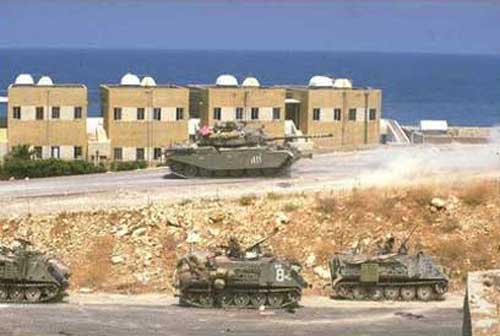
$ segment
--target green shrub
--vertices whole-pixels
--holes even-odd
[[[147,168],[147,162],[145,161],[113,161],[111,164],[110,169],[113,171],[123,171],[141,169]]]
[[[81,160],[71,161],[65,161],[57,159],[37,160],[28,160],[10,157],[5,160],[3,168],[3,173],[5,177],[23,178],[27,177],[31,178],[70,175],[75,175],[95,173],[101,173],[106,171],[103,165],[95,166],[93,163]]]

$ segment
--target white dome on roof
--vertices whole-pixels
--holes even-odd
[[[331,78],[324,76],[313,76],[310,80],[309,82],[309,86],[312,87],[333,87],[333,82]]]
[[[52,80],[49,76],[42,76],[37,83],[37,85],[42,86],[49,86],[54,85],[53,81]]]
[[[223,74],[223,75],[218,76],[216,80],[216,85],[219,86],[230,86],[228,87],[234,86],[238,86],[238,82],[236,78],[232,75],[227,74]]]
[[[256,77],[246,77],[242,83],[242,86],[247,87],[260,87],[260,84]]]
[[[139,77],[131,73],[126,73],[121,79],[121,85],[125,85],[132,86],[138,85],[137,86],[141,84]]]
[[[34,80],[33,77],[29,74],[21,74],[17,76],[15,80],[15,84],[22,85],[32,85],[34,84]]]
[[[339,78],[334,80],[333,86],[336,88],[352,88],[352,82],[350,79],[344,78]]]
[[[147,87],[156,86],[156,82],[155,82],[154,78],[150,77],[151,76],[147,76],[143,78],[141,82],[141,86]]]

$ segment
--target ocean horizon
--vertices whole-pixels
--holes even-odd
[[[89,94],[89,116],[101,116],[99,85],[117,83],[125,73],[131,72],[141,76],[153,76],[158,83],[183,85],[214,83],[217,76],[223,73],[231,73],[241,81],[248,75],[256,76],[263,85],[307,85],[309,78],[315,75],[328,75],[337,78],[352,78],[354,86],[379,88],[383,90],[383,117],[395,119],[403,124],[412,125],[423,119],[447,119],[450,125],[471,126],[491,126],[500,124],[500,55],[404,53],[368,52],[291,51],[165,50],[143,49],[107,49],[89,48],[85,49],[61,48],[30,49],[0,48],[0,96],[7,95],[7,89],[19,73],[29,73],[38,78],[43,75],[50,75],[56,83],[81,83],[87,86]],[[0,117],[5,117],[6,107],[4,103],[0,108]]]

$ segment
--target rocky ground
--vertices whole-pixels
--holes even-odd
[[[441,185],[433,184],[401,189],[375,188],[362,190],[291,194],[268,193],[264,196],[245,196],[234,200],[204,199],[173,204],[159,202],[146,207],[78,212],[65,212],[54,215],[29,215],[0,218],[0,238],[8,245],[17,237],[29,239],[39,248],[59,257],[71,267],[73,273],[71,285],[73,290],[131,293],[150,292],[172,292],[172,277],[177,258],[191,250],[214,249],[232,236],[238,237],[245,247],[278,227],[281,232],[267,243],[265,247],[280,255],[298,259],[304,266],[305,277],[312,287],[307,292],[311,294],[326,294],[329,274],[327,262],[333,253],[345,250],[357,245],[364,251],[373,250],[387,234],[392,233],[400,241],[417,225],[415,232],[410,241],[411,251],[422,249],[436,257],[452,280],[452,288],[462,288],[467,271],[498,268],[500,257],[500,181],[489,181]]]

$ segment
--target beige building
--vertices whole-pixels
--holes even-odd
[[[215,122],[232,120],[243,121],[258,127],[263,126],[267,133],[275,135],[284,135],[285,106],[286,88],[272,87],[262,87],[256,78],[252,77],[246,78],[240,86],[237,79],[230,75],[222,75],[217,78],[215,85],[200,85],[190,87],[191,91],[190,101],[193,114],[199,116],[201,125],[213,126]]]
[[[141,160],[152,161],[161,160],[162,152],[165,147],[174,143],[186,141],[188,137],[189,90],[183,87],[171,85],[157,85],[151,77],[146,77],[141,81],[134,74],[126,74],[118,85],[101,85],[101,105],[104,128],[111,143],[111,159],[127,161],[132,160]]]
[[[87,147],[86,120],[87,116],[87,90],[84,85],[74,84],[54,84],[49,77],[44,76],[35,84],[31,75],[23,74],[18,76],[15,82],[8,88],[8,115],[7,123],[8,127],[7,134],[9,150],[17,145],[30,144],[37,158],[57,158],[70,160],[75,159],[85,159]]]
[[[310,79],[309,86],[292,86],[287,88],[286,120],[293,120],[296,126],[305,134],[322,134],[333,133],[333,138],[315,140],[316,143],[337,147],[355,147],[365,145],[371,145],[379,143],[380,134],[379,127],[381,115],[382,94],[380,89],[362,88],[356,88],[352,87],[351,81],[346,79],[339,79],[333,80],[327,77],[316,76]]]

